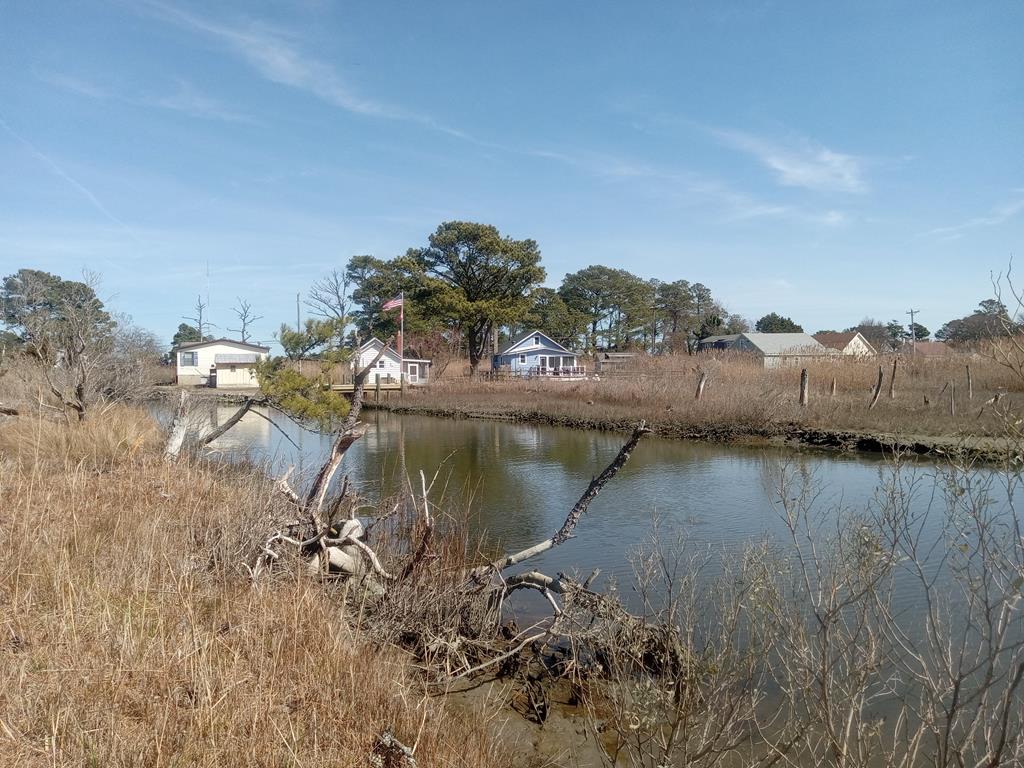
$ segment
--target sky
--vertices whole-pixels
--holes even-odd
[[[0,275],[28,266],[77,279],[84,268],[102,275],[100,296],[167,340],[206,292],[218,336],[236,327],[230,308],[241,295],[262,315],[254,336],[269,342],[280,322],[295,322],[295,295],[357,253],[389,258],[421,245],[443,220],[493,223],[505,235],[539,242],[549,285],[592,263],[624,268],[649,279],[701,281],[732,311],[753,319],[774,310],[813,330],[851,327],[865,317],[906,322],[908,308],[932,331],[992,295],[991,273],[1005,270],[1024,240],[1024,3],[1018,2],[632,2],[521,0],[517,2],[237,2],[0,0]]]

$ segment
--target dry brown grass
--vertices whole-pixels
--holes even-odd
[[[237,566],[245,528],[268,513],[268,482],[242,470],[195,463],[165,464],[151,448],[153,425],[139,427],[138,414],[125,412],[115,421],[83,424],[79,433],[63,425],[19,420],[0,425],[0,675],[0,762],[4,765],[186,766],[363,765],[375,736],[388,727],[406,744],[417,743],[416,756],[421,766],[492,766],[506,764],[493,745],[484,718],[456,718],[442,700],[426,697],[404,654],[373,648],[350,628],[343,602],[323,585],[289,572],[252,587]],[[88,439],[104,446],[90,450]]]
[[[892,357],[808,361],[811,399],[806,409],[798,404],[800,366],[766,370],[748,357],[701,355],[638,358],[634,373],[580,382],[528,380],[493,382],[463,378],[441,380],[424,389],[407,389],[401,404],[472,413],[543,415],[581,424],[627,425],[643,418],[671,433],[774,434],[791,425],[820,429],[893,433],[910,436],[992,435],[1001,433],[1005,425],[990,407],[978,418],[983,403],[997,391],[1013,397],[1023,391],[1020,377],[986,356],[966,355],[935,359],[899,359],[894,399],[888,397]],[[880,364],[886,379],[876,408],[868,409]],[[694,400],[700,370],[710,377],[702,401]],[[947,383],[955,384],[956,415],[950,415],[950,388],[942,389]],[[973,397],[968,398],[966,366],[972,367]],[[832,378],[836,379],[836,397],[830,395]]]

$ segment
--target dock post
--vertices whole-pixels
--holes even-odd
[[[375,402],[378,403],[380,402],[380,393],[381,389],[380,386],[380,376],[378,375],[375,379]]]
[[[809,377],[807,369],[805,368],[801,370],[799,403],[802,407],[806,407],[808,405],[809,397]]]

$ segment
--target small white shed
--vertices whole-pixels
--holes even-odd
[[[258,388],[255,368],[257,363],[268,357],[270,351],[268,347],[223,338],[182,344],[174,349],[178,385],[188,386],[208,386],[220,388]]]

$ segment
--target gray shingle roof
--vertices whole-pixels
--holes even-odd
[[[831,354],[830,350],[806,333],[745,333],[740,335],[746,339],[765,355],[802,355],[821,356]]]

